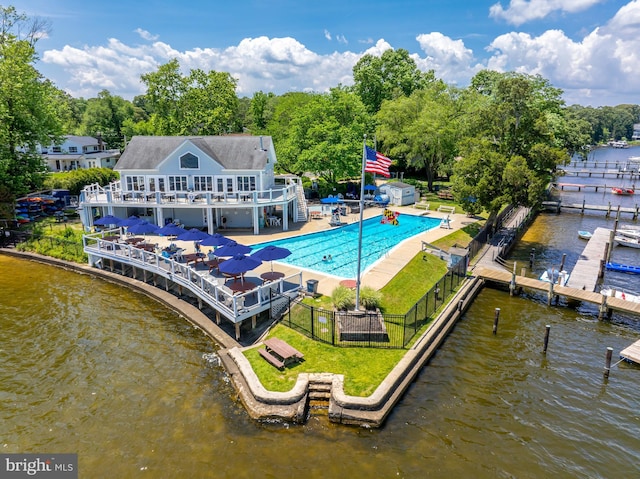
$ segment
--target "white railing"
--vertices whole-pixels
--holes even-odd
[[[85,235],[83,239],[84,251],[88,254],[102,259],[102,268],[106,267],[105,260],[114,260],[127,265],[135,266],[160,275],[188,289],[201,299],[223,314],[234,322],[238,322],[268,308],[271,300],[272,293],[281,294],[296,294],[302,287],[302,272],[286,276],[278,280],[260,285],[243,293],[235,293],[225,286],[223,278],[214,278],[207,274],[199,274],[194,268],[169,258],[164,257],[154,251],[147,251],[133,245],[116,241],[102,239],[111,234],[117,234],[120,230],[111,230],[99,234]]]

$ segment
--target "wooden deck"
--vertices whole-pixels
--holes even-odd
[[[634,343],[620,352],[620,356],[621,358],[635,363],[640,365],[640,339]]]
[[[599,276],[601,265],[600,261],[605,259],[607,242],[609,242],[611,230],[601,227],[596,229],[586,246],[572,271],[566,287],[577,289],[582,289],[588,291],[595,291],[597,281]]]

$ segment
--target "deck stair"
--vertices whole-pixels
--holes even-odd
[[[331,391],[333,379],[333,375],[329,374],[311,374],[309,380],[308,406],[309,414],[313,416],[324,416],[328,415],[329,403],[331,396]]]
[[[307,221],[308,217],[308,212],[307,203],[302,184],[298,183],[296,186],[297,208],[297,217],[296,221],[299,222],[303,221]]]

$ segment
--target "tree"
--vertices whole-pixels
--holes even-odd
[[[428,189],[432,190],[434,180],[440,168],[447,162],[454,158],[457,148],[457,142],[460,132],[460,122],[462,115],[461,101],[456,89],[447,87],[441,82],[434,82],[427,88],[413,92],[410,96],[383,102],[382,106],[376,118],[378,122],[378,139],[383,142],[384,151],[397,158],[404,158],[408,166],[424,170],[428,183]]]
[[[363,135],[371,129],[371,120],[358,96],[342,88],[334,88],[329,93],[312,95],[295,110],[290,112],[290,119],[285,132],[279,132],[281,136],[276,146],[279,159],[278,166],[296,174],[311,172],[321,177],[331,185],[342,179],[359,176],[361,172],[362,148]]]
[[[82,117],[82,122],[79,128],[79,133],[83,135],[89,135],[97,138],[100,137],[104,140],[109,148],[124,148],[124,122],[129,118],[134,119],[136,110],[132,103],[119,96],[113,96],[106,90],[102,90],[98,95],[98,97],[87,100],[85,110]]]
[[[354,90],[359,96],[369,113],[374,114],[378,112],[384,100],[389,100],[403,96],[408,96],[416,90],[424,87],[435,79],[433,71],[422,73],[417,67],[414,60],[410,56],[408,51],[404,49],[388,49],[379,57],[369,54],[364,55],[353,68]]]
[[[199,69],[192,70],[187,78],[180,73],[177,58],[168,63],[160,66],[157,71],[142,75],[141,79],[147,86],[146,100],[144,103],[150,114],[149,120],[134,128],[140,131],[158,135],[215,135],[225,133],[233,128],[233,122],[238,99],[235,93],[236,81],[228,73],[211,71],[205,72]]]
[[[20,28],[26,21],[25,17],[16,13],[14,7],[0,8],[0,187],[14,195],[19,195],[40,187],[43,181],[46,167],[36,149],[37,144],[49,144],[53,141],[60,140],[63,133],[60,118],[67,118],[69,114],[64,99],[64,95],[47,80],[43,78],[33,65],[37,59],[33,45],[38,38],[37,23],[32,24],[26,39],[19,39],[13,31]]]

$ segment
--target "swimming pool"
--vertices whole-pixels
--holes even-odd
[[[278,240],[256,244],[252,246],[253,251],[269,245],[287,248],[292,252],[290,256],[280,261],[291,265],[345,278],[355,278],[357,273],[358,222],[352,224],[314,233]],[[437,227],[440,223],[439,219],[409,215],[402,215],[398,217],[398,226],[380,223],[381,216],[374,217],[363,221],[363,231],[361,265],[361,269],[363,273],[378,260],[383,257],[392,249],[404,240]],[[323,260],[323,257],[331,255],[331,260]]]

